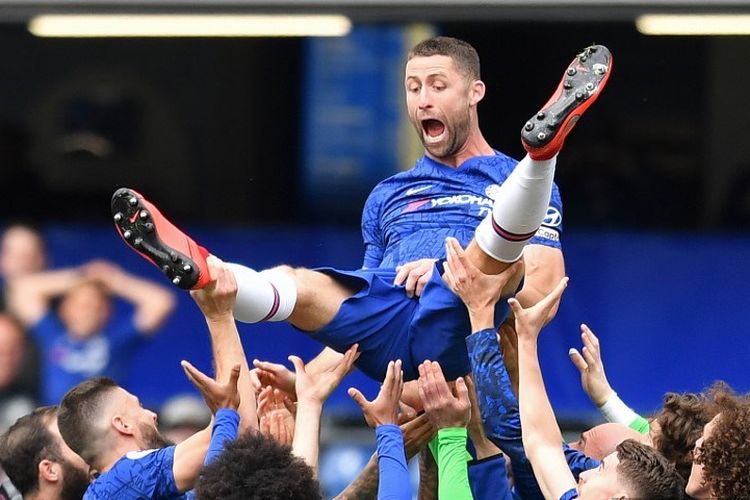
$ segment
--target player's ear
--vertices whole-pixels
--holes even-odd
[[[135,426],[125,418],[121,415],[116,415],[112,417],[111,422],[116,431],[122,434],[127,435],[133,435],[135,431]]]
[[[484,82],[478,79],[472,81],[470,85],[470,89],[469,102],[470,106],[476,106],[483,98],[485,94],[486,88]]]
[[[39,477],[41,479],[43,479],[48,482],[57,482],[62,479],[61,474],[61,469],[59,464],[51,460],[47,459],[42,459],[38,465]]]

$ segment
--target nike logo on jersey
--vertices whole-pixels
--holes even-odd
[[[413,195],[427,190],[433,187],[431,186],[433,185],[424,185],[426,186],[422,186],[408,189],[406,192],[407,197],[408,196]]]

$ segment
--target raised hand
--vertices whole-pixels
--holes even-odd
[[[366,421],[369,426],[373,428],[386,424],[393,424],[397,423],[399,408],[399,402],[403,388],[403,376],[401,360],[389,362],[385,378],[378,395],[372,402],[368,401],[358,389],[354,388],[349,388],[348,393],[353,400],[359,405],[363,412]]]
[[[404,283],[406,293],[408,297],[420,297],[425,286],[432,276],[436,259],[422,259],[411,262],[396,267],[397,274],[394,280],[394,285],[400,285]]]
[[[282,392],[269,386],[264,388],[260,393],[258,397],[258,406],[257,411],[259,419],[259,429],[261,433],[271,437],[281,444],[291,446],[293,441],[296,408],[293,402]]]
[[[522,269],[523,265],[521,261],[516,262],[503,272],[497,275],[488,275],[481,272],[468,258],[460,244],[455,238],[446,238],[446,259],[443,278],[446,283],[456,295],[460,297],[469,310],[475,310],[494,306],[499,299],[506,284]]]
[[[343,378],[351,371],[354,361],[359,357],[359,353],[357,352],[358,344],[354,344],[345,354],[340,363],[314,375],[306,372],[304,363],[298,356],[289,356],[289,360],[293,363],[295,370],[295,389],[298,401],[305,400],[311,402],[318,403],[322,405],[325,401],[340,383]]]
[[[268,362],[255,359],[253,361],[254,369],[250,371],[250,383],[257,394],[265,387],[270,386],[283,392],[293,400],[296,400],[295,385],[295,374],[282,364]]]
[[[227,383],[222,384],[207,376],[187,361],[183,360],[181,364],[187,377],[200,392],[211,412],[215,414],[220,408],[228,408],[237,410],[240,404],[240,395],[237,389],[237,383],[240,373],[240,365],[233,366],[231,370],[229,379]]]
[[[210,277],[210,282],[202,289],[190,291],[191,295],[208,321],[233,318],[233,308],[235,303],[237,291],[237,284],[234,275],[225,265],[221,260],[214,256],[210,256],[205,260],[208,266]]]
[[[599,339],[595,335],[585,324],[581,324],[581,337],[583,345],[582,351],[582,355],[574,348],[569,349],[569,355],[573,363],[581,374],[581,382],[584,390],[588,395],[593,403],[598,406],[603,406],[614,392],[609,383],[605,373],[601,355]]]
[[[455,383],[455,394],[451,390],[445,379],[439,363],[428,360],[419,365],[419,393],[424,405],[425,411],[433,425],[438,428],[466,427],[470,419],[471,411],[471,404],[465,382],[460,376]]]
[[[498,275],[488,275],[481,272],[470,260],[466,255],[463,249],[455,238],[446,238],[446,253],[447,259],[443,266],[443,280],[447,285],[463,302],[467,308],[470,317],[472,330],[475,332],[487,328],[494,327],[495,306],[509,283],[514,280],[520,280],[520,276],[523,271],[523,264],[520,260]]]
[[[568,277],[563,277],[555,288],[545,297],[533,306],[526,309],[522,308],[519,302],[514,298],[509,299],[508,302],[515,317],[515,327],[519,340],[524,339],[536,339],[543,326],[545,325],[552,310],[557,307],[561,299],[562,294],[567,286],[568,281]]]

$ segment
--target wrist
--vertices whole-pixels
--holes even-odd
[[[440,431],[447,429],[462,429],[466,430],[467,428],[468,422],[463,422],[459,420],[447,420],[445,421],[435,422],[435,427]]]
[[[611,388],[607,388],[607,389],[603,391],[602,390],[600,394],[596,394],[596,397],[591,397],[592,401],[597,407],[601,407],[605,405],[612,397],[616,396],[616,394]]]
[[[204,313],[207,324],[221,324],[234,323],[234,317],[232,311],[231,311],[213,313],[209,314]]]
[[[391,414],[393,415],[374,416],[373,420],[374,420],[376,427],[384,425],[397,425],[397,414]]]
[[[494,328],[494,307],[480,307],[478,308],[468,308],[472,331],[475,332],[490,328]]]
[[[322,412],[323,402],[316,397],[301,395],[297,395],[297,407],[298,415],[300,410],[311,411],[315,411]]]

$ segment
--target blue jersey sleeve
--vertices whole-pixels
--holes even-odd
[[[523,500],[542,499],[543,495],[534,475],[523,446],[521,424],[517,398],[513,392],[510,378],[505,366],[494,329],[485,329],[470,335],[466,340],[483,426],[487,437],[510,458],[515,487]]]
[[[572,448],[566,444],[563,444],[563,449],[567,463],[577,482],[581,472],[599,467],[600,461],[590,457],[579,451]]]
[[[170,498],[183,498],[178,490],[174,479],[173,468],[175,447],[171,446],[163,449],[128,453],[122,458],[107,472],[99,476],[89,487],[84,496],[84,500],[107,500],[111,499],[126,500]]]
[[[207,454],[203,465],[208,465],[224,450],[224,446],[227,441],[232,441],[236,439],[239,422],[239,414],[233,409],[223,408],[217,411],[212,429],[212,434]]]
[[[382,189],[378,185],[369,196],[365,203],[362,216],[362,233],[365,251],[362,268],[371,269],[378,268],[382,262],[386,245],[380,224],[382,211]]]
[[[379,477],[378,500],[410,500],[412,496],[408,468],[406,462],[403,445],[403,436],[399,427],[391,424],[377,426],[376,430],[377,448],[379,471]]]

